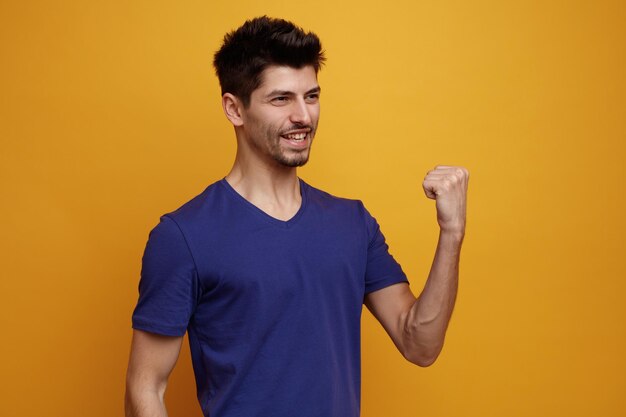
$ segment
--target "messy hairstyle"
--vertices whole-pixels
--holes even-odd
[[[260,86],[262,73],[267,67],[272,65],[287,66],[298,69],[307,66],[312,66],[317,73],[324,62],[325,58],[318,36],[311,32],[304,32],[301,28],[286,20],[263,16],[246,21],[241,27],[225,35],[222,47],[214,54],[214,64],[221,88],[222,95],[229,92],[242,100],[245,107],[249,105],[251,93]]]

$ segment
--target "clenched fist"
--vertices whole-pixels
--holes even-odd
[[[437,220],[442,231],[463,235],[465,230],[466,212],[466,200],[469,177],[469,171],[465,168],[461,167],[438,165],[432,170],[428,172],[423,181],[423,188],[427,197],[436,200]]]

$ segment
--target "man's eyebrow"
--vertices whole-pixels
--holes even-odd
[[[319,86],[315,87],[305,93],[306,95],[316,93],[321,93],[321,88],[322,87]]]
[[[295,93],[291,91],[287,90],[274,90],[272,91],[266,95],[266,97],[279,96],[290,96],[295,95]],[[321,91],[321,87],[317,86],[305,92],[305,95],[313,94],[314,93],[318,93],[318,95]]]
[[[285,96],[294,95],[294,93],[290,91],[286,90],[273,90],[266,95],[266,97],[277,96]]]

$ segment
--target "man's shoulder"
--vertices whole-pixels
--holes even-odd
[[[215,211],[215,206],[219,207],[219,200],[223,198],[222,195],[224,191],[221,182],[224,180],[218,180],[207,186],[203,191],[180,206],[178,208],[163,215],[165,217],[169,217],[177,223],[193,223],[196,219],[205,218],[206,214]]]
[[[362,216],[367,214],[367,212],[362,201],[357,199],[342,197],[332,194],[328,192],[312,186],[303,181],[302,182],[306,188],[307,198],[312,204],[316,205],[325,210],[337,210],[341,212],[348,212],[357,214]]]
[[[339,196],[332,194],[331,193],[321,189],[313,186],[301,179],[301,184],[303,184],[306,189],[308,197],[330,204],[347,205],[357,205],[362,204],[361,200]]]

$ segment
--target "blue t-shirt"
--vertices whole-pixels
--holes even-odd
[[[359,201],[337,198],[312,187],[300,180],[302,203],[296,215],[286,222],[273,218],[246,200],[222,179],[174,212],[163,216],[159,224],[151,231],[144,255],[138,301],[133,317],[133,328],[163,335],[181,336],[188,332],[199,402],[205,415],[213,417],[358,417],[360,412],[360,322],[364,295],[399,282],[408,282],[400,266],[393,258],[375,220]]]

